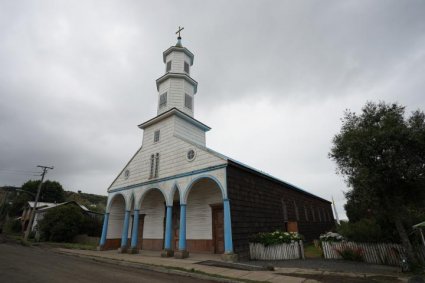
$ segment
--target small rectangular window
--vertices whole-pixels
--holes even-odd
[[[155,173],[154,177],[156,178],[158,177],[159,163],[159,153],[156,153],[155,162]]]
[[[153,153],[151,156],[150,163],[150,177],[148,178],[152,179],[154,175],[153,176],[154,172],[154,161],[155,157]]]
[[[298,207],[295,200],[293,200],[293,204],[294,208],[296,221],[299,221],[299,212]]]
[[[192,97],[190,95],[186,94],[185,95],[185,107],[191,109],[192,109],[193,101]]]
[[[189,70],[189,64],[186,62],[184,62],[184,70],[188,75],[189,73],[190,68]]]
[[[160,95],[159,107],[161,108],[166,106],[167,104],[167,92],[164,93]]]
[[[322,222],[322,217],[320,208],[318,206],[317,210],[318,220],[320,222]]]
[[[311,206],[312,221],[315,222],[316,220],[315,214],[313,206]]]
[[[158,142],[160,138],[160,130],[158,130],[154,132],[154,142]]]
[[[308,221],[309,221],[308,211],[306,206],[304,206],[305,220]]]
[[[169,72],[171,70],[171,66],[172,62],[170,61],[168,61],[166,65],[166,72]]]
[[[286,222],[288,221],[288,216],[287,207],[285,202],[284,199],[281,199],[282,207],[283,216],[283,220]]]

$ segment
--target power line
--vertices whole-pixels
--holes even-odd
[[[10,169],[0,169],[0,171],[16,172],[17,173],[40,173],[38,172],[26,170],[22,170]]]

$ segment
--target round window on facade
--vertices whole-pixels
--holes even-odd
[[[187,159],[190,161],[194,160],[196,155],[195,151],[192,149],[190,149],[187,153]]]
[[[124,175],[125,179],[128,179],[130,175],[130,170],[126,169],[128,170],[125,170]]]

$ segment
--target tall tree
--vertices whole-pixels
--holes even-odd
[[[48,181],[43,182],[41,191],[39,199],[39,201],[44,202],[57,202],[57,203],[66,201],[65,200],[65,192],[62,186],[59,182],[47,180]],[[29,180],[22,185],[22,190],[26,190],[35,195],[37,192],[38,186],[40,182],[40,180]]]
[[[351,190],[347,195],[352,200],[351,204],[359,203],[365,200],[365,205],[373,205],[373,213],[386,216],[391,220],[397,231],[411,263],[417,263],[405,226],[410,211],[417,208],[423,209],[425,196],[425,114],[421,111],[415,111],[409,118],[405,119],[405,108],[397,104],[388,104],[381,102],[377,104],[369,102],[363,107],[360,115],[347,110],[342,120],[342,127],[340,133],[333,138],[333,146],[329,155],[337,164],[338,170],[344,177]],[[356,218],[361,218],[361,215],[352,215]]]

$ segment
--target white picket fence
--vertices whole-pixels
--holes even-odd
[[[360,249],[362,253],[364,262],[377,264],[392,265],[399,266],[401,262],[401,256],[405,257],[404,250],[401,245],[397,244],[379,243],[367,243],[345,242],[322,242],[322,247],[325,260],[326,259],[342,259],[341,255],[337,252],[347,248],[356,249]]]
[[[302,240],[298,242],[296,242],[285,244],[273,245],[269,246],[265,246],[259,243],[250,243],[250,256],[251,260],[275,260],[298,259],[304,259],[304,252]]]

